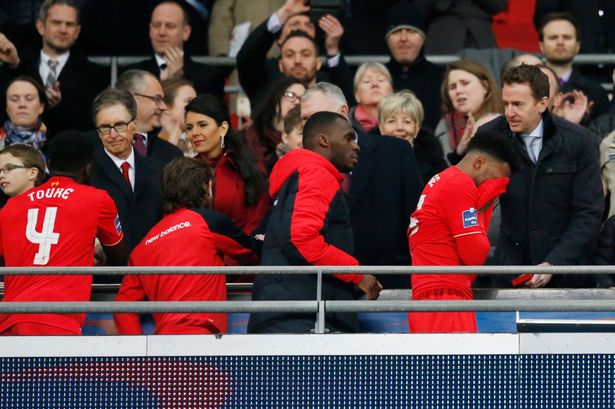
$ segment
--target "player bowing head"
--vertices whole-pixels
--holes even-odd
[[[518,158],[513,149],[513,140],[499,133],[491,131],[483,131],[479,130],[469,143],[468,150],[463,159],[458,163],[457,167],[471,177],[477,186],[481,185],[486,180],[503,177],[507,178],[518,169]]]

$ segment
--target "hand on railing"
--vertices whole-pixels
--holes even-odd
[[[376,278],[376,277],[370,274],[364,274],[362,279],[357,285],[356,283],[357,288],[364,292],[369,300],[373,300],[377,299],[380,293],[383,288],[382,286]]]
[[[551,279],[553,275],[551,274],[534,274],[532,278],[525,283],[525,287],[538,288],[543,287],[547,285]],[[547,262],[544,262],[537,265],[540,267],[547,266],[551,266],[551,264]]]

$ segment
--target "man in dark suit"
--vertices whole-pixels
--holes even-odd
[[[173,159],[183,155],[180,149],[176,146],[158,137],[161,125],[161,116],[166,107],[164,102],[161,84],[153,74],[142,70],[130,70],[121,75],[117,80],[116,88],[130,92],[138,104],[135,118],[136,128],[133,143],[137,154],[154,158],[164,163],[168,163]]]
[[[550,13],[567,11],[578,19],[582,28],[579,39],[583,46],[582,53],[605,53],[615,51],[615,2],[608,0],[588,0],[584,1],[574,0],[536,0],[535,5],[535,9],[533,21],[536,28],[538,29],[546,15]]]
[[[583,125],[603,114],[609,109],[609,102],[607,92],[599,83],[588,77],[581,74],[573,65],[573,61],[581,48],[579,37],[580,24],[573,15],[566,13],[550,13],[545,16],[539,29],[540,48],[544,55],[547,66],[553,69],[559,78],[560,86],[560,91],[565,93],[575,90],[581,91],[587,96],[591,105],[589,117],[580,123]]]
[[[145,235],[162,217],[162,196],[160,188],[160,177],[163,164],[158,161],[136,154],[132,144],[133,136],[136,130],[135,118],[137,111],[135,99],[130,93],[124,90],[107,89],[99,94],[93,102],[92,113],[98,135],[102,143],[96,153],[94,170],[91,181],[93,186],[106,190],[116,203],[126,242],[131,250],[140,242]]]
[[[139,63],[126,67],[127,70],[134,69],[139,69],[147,71],[155,75],[161,80],[177,77],[183,77],[193,82],[197,93],[207,93],[223,97],[225,77],[230,73],[230,69],[197,63],[184,53],[184,45],[188,40],[192,30],[190,25],[188,13],[181,4],[175,1],[163,1],[152,12],[149,31],[149,35],[154,55],[150,58]]]
[[[85,55],[73,47],[80,33],[79,12],[73,0],[47,0],[42,4],[36,24],[36,28],[42,39],[42,48],[33,48],[25,50],[20,57],[15,50],[3,50],[3,55],[11,57],[4,69],[8,69],[10,76],[27,75],[38,80],[45,86],[48,100],[48,104],[43,115],[43,121],[48,129],[48,138],[52,138],[57,133],[68,128],[82,130],[91,129],[90,110],[91,102],[97,94],[109,84],[104,69],[88,61]],[[6,47],[15,47],[9,43]]]
[[[360,150],[358,163],[351,173],[345,175],[345,182],[353,232],[354,246],[353,254],[359,261],[361,265],[410,265],[410,256],[408,248],[407,232],[410,216],[417,204],[422,188],[418,166],[411,147],[406,141],[395,138],[369,134],[357,131]],[[316,112],[323,111],[336,112],[348,118],[348,106],[341,90],[331,83],[319,83],[307,90],[301,99],[301,113],[304,120]],[[407,288],[409,284],[408,276],[380,276],[379,279],[385,288]]]
[[[500,198],[501,216],[500,234],[494,258],[496,265],[577,265],[590,264],[600,231],[604,200],[596,147],[587,129],[552,115],[547,111],[549,87],[547,76],[536,66],[522,65],[508,70],[502,77],[505,113],[478,129],[497,131],[512,139],[514,149],[521,159],[520,170],[512,175],[506,193]],[[565,288],[593,285],[588,276],[536,274],[523,286],[535,288],[547,286]],[[511,286],[511,277],[493,276],[493,282],[498,286]]]

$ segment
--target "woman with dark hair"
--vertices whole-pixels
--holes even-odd
[[[47,101],[46,95],[43,87],[34,79],[28,76],[21,75],[10,81],[5,91],[5,95],[6,111],[9,119],[5,122],[0,130],[0,149],[15,144],[27,144],[39,150],[43,149],[47,140],[46,135],[47,129],[41,120],[41,116],[44,111]]]
[[[306,90],[305,85],[299,80],[292,78],[283,78],[274,82],[265,98],[255,107],[252,117],[253,123],[245,132],[245,139],[257,162],[270,172],[277,159],[276,152],[277,145],[282,142],[282,133],[284,129],[284,118],[290,109],[300,104],[300,98]]]
[[[185,123],[187,135],[192,147],[197,154],[196,158],[205,161],[214,169],[213,208],[226,215],[246,234],[252,234],[259,225],[269,207],[270,203],[267,191],[267,177],[259,168],[244,141],[234,133],[230,126],[230,115],[225,105],[214,95],[202,94],[193,99],[186,107],[186,116]]]

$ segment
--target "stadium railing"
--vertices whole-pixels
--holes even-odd
[[[114,85],[116,81],[120,67],[136,63],[149,58],[149,56],[93,56],[88,59],[100,65],[110,66],[110,84]],[[574,63],[580,65],[588,65],[615,64],[615,54],[580,54],[575,58]],[[365,62],[378,62],[385,63],[391,58],[387,55],[355,55],[351,56],[344,56],[348,64],[353,66],[357,66]],[[235,58],[227,57],[193,56],[194,61],[205,64],[221,66],[235,66],[236,62]],[[427,59],[432,62],[438,64],[445,64],[458,59],[461,57],[454,55],[428,55]],[[225,86],[226,93],[237,93],[241,91],[240,86]],[[613,90],[613,83],[603,83],[602,86],[609,91]]]
[[[250,274],[283,274],[287,275],[314,274],[317,279],[317,290],[313,300],[295,301],[251,301],[131,302],[98,301],[94,302],[0,302],[0,314],[37,313],[96,313],[225,312],[264,312],[273,311],[303,313],[314,313],[316,317],[315,333],[325,333],[326,313],[342,312],[477,311],[537,311],[550,312],[573,311],[615,311],[615,297],[610,297],[611,291],[603,292],[604,298],[567,299],[563,302],[557,299],[495,299],[480,299],[469,301],[413,301],[401,299],[393,300],[355,300],[351,301],[323,300],[321,294],[323,275],[345,273],[401,274],[457,274],[462,273],[499,275],[529,273],[534,274],[546,273],[557,274],[615,274],[615,266],[468,266],[446,267],[368,266],[355,267],[345,266],[327,267],[305,266],[272,267],[266,266],[244,267],[93,267],[89,268],[67,267],[39,268],[1,268],[0,274],[13,275],[63,274],[67,275],[84,274],[113,275],[138,274],[225,274],[229,275]]]

